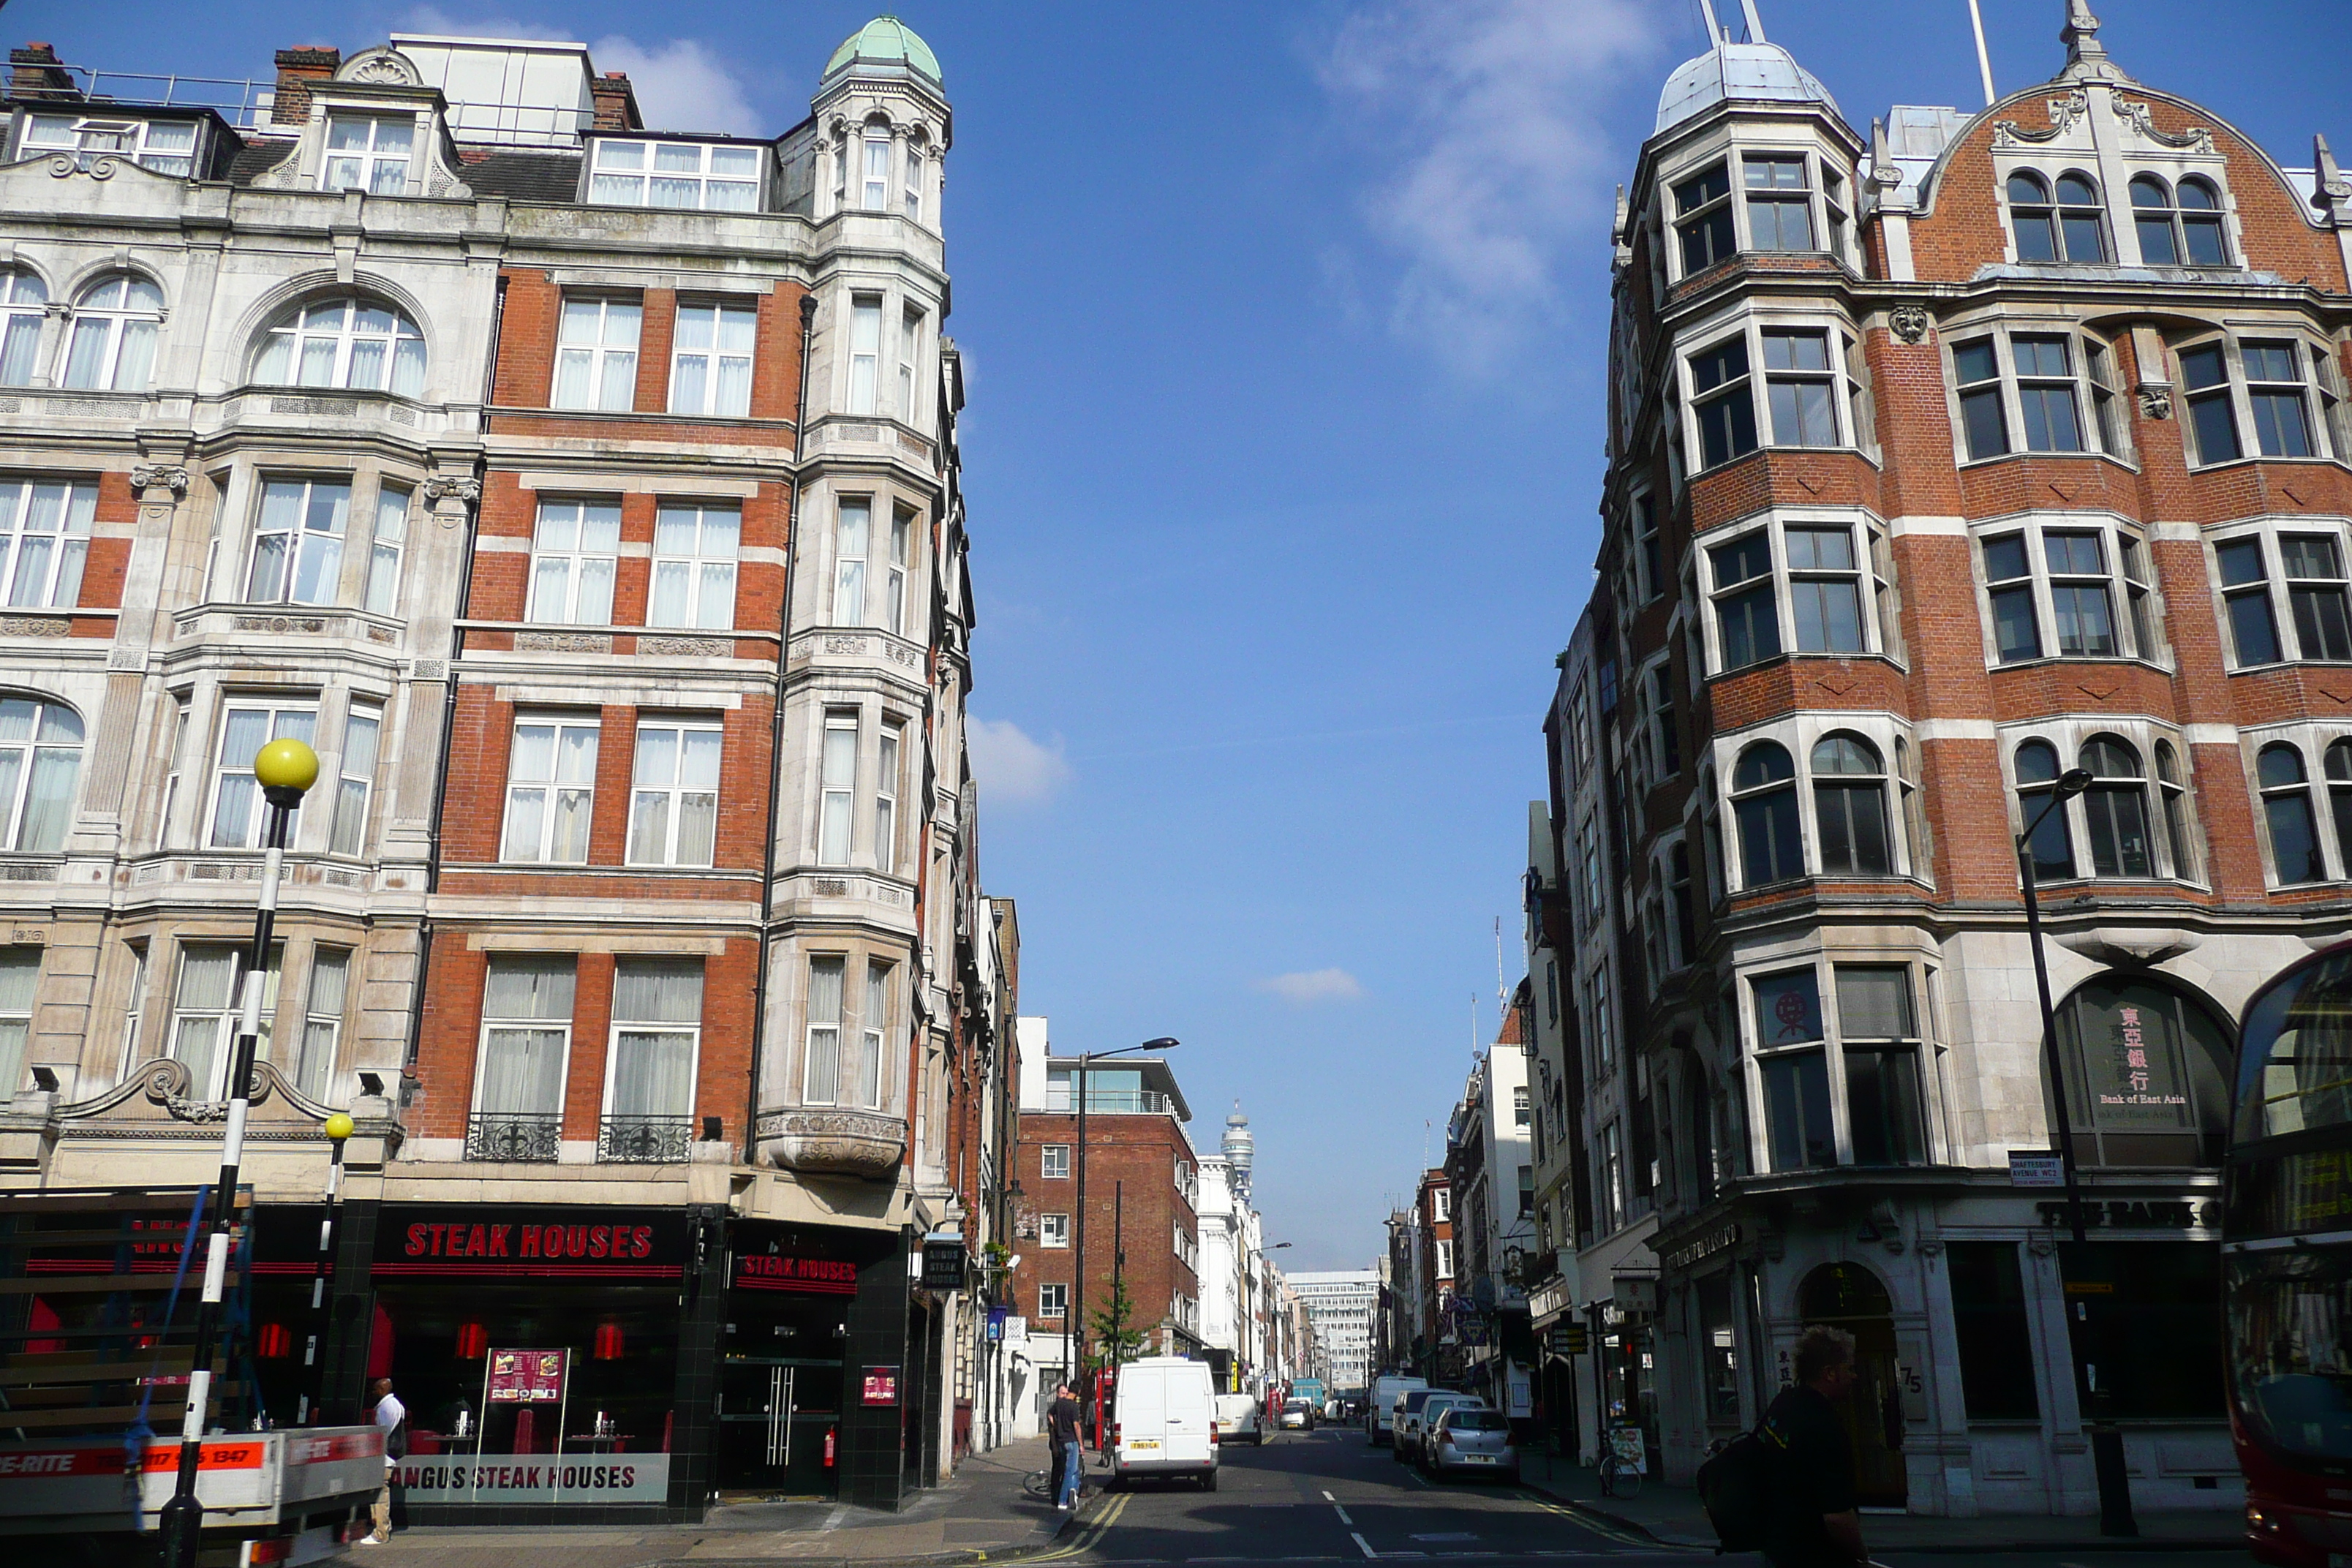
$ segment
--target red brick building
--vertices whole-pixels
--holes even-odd
[[[2236,1506],[2220,1382],[2218,1201],[2234,1016],[2263,981],[2352,922],[2352,431],[2345,405],[2352,191],[2321,143],[2309,168],[2286,168],[2211,110],[2126,74],[2079,0],[2065,7],[2062,70],[1979,111],[1896,106],[1862,134],[1785,49],[1723,39],[1669,79],[1617,223],[1601,584],[1563,668],[1552,719],[1551,848],[1534,895],[1574,914],[1531,921],[1534,983],[1573,999],[1573,1025],[1538,1038],[1540,1093],[1570,1084],[1580,1202],[1546,1189],[1544,1230],[1613,1262],[1581,1273],[1575,1308],[1638,1342],[1647,1388],[1606,1418],[1639,1421],[1672,1479],[1761,1413],[1804,1322],[1839,1321],[1861,1342],[1861,1500],[1919,1512],[2090,1511],[2092,1383],[2119,1418],[2144,1506]],[[2053,1147],[2014,837],[2040,818],[2033,840],[2079,1162],[2103,1216],[2097,1255],[2135,1310],[2092,1314],[2064,1294],[2049,1194],[2012,1188],[2009,1156]],[[2061,773],[2081,767],[2090,785],[2044,816]]]

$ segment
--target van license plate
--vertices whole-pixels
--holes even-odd
[[[1133,1449],[1139,1451],[1147,1449],[1158,1449],[1162,1446],[1159,1440],[1146,1439],[1137,1439],[1129,1445]]]
[[[1480,1463],[1490,1464],[1494,1462],[1494,1457],[1486,1455],[1471,1454],[1464,1457],[1473,1463]]]

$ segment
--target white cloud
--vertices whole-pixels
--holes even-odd
[[[1276,995],[1295,1005],[1309,1005],[1320,1003],[1356,1000],[1364,994],[1360,983],[1350,973],[1339,966],[1282,974],[1258,980],[1255,988]]]
[[[990,805],[1034,805],[1048,802],[1072,775],[1062,737],[1056,734],[1049,743],[1040,743],[1010,721],[989,721],[973,716],[967,721],[966,738],[973,775]]]
[[[1342,24],[1319,71],[1325,89],[1355,122],[1350,132],[1390,153],[1394,164],[1363,202],[1369,227],[1403,263],[1391,304],[1391,326],[1427,342],[1460,372],[1493,371],[1559,306],[1559,260],[1574,247],[1603,247],[1622,157],[1607,134],[1602,112],[1632,65],[1648,59],[1659,42],[1655,8],[1633,0],[1368,0]]]
[[[757,134],[762,122],[727,62],[698,39],[677,39],[649,47],[616,34],[592,44],[592,56],[599,71],[621,70],[629,76],[647,127],[658,130]]]

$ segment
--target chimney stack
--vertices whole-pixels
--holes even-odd
[[[607,72],[601,78],[592,79],[590,86],[593,106],[593,129],[599,131],[632,131],[644,129],[644,122],[628,77],[623,72]]]
[[[299,127],[308,121],[311,82],[331,79],[341,60],[339,48],[326,46],[314,46],[278,50],[274,57],[278,74],[276,92],[270,120],[276,125]]]

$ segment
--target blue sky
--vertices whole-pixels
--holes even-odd
[[[1539,721],[1559,650],[1590,587],[1600,463],[1610,199],[1648,130],[1663,74],[1703,45],[1693,0],[1317,0],[1305,4],[904,4],[901,13],[938,50],[957,116],[945,205],[958,338],[972,375],[964,438],[981,621],[975,645],[985,881],[1022,906],[1024,1009],[1048,1015],[1065,1052],[1172,1035],[1203,1148],[1237,1096],[1257,1130],[1259,1203],[1294,1268],[1368,1266],[1381,1218],[1437,1140],[1479,1034],[1496,1028],[1495,918],[1516,980],[1526,803],[1544,792]],[[105,69],[267,78],[270,50],[303,42],[363,47],[396,28],[578,38],[637,80],[652,120],[670,128],[777,132],[801,119],[827,53],[875,8],[827,0],[786,3],[316,5],[250,0],[235,6],[17,0],[5,31]],[[2139,79],[2199,100],[2293,165],[2308,164],[2314,130],[2352,158],[2340,64],[2342,0],[2241,0],[2216,28],[2210,0],[2100,0],[2105,42]],[[1891,102],[1978,105],[1965,0],[1759,0],[1764,20],[1864,127]],[[1983,0],[1998,85],[2006,91],[2055,71],[2063,0]]]

